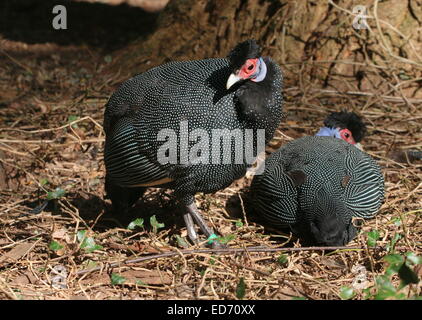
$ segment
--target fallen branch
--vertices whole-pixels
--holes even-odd
[[[332,95],[349,95],[354,96],[373,97],[377,97],[382,99],[386,101],[395,102],[402,102],[407,103],[405,102],[418,103],[422,103],[422,99],[402,97],[391,96],[383,95],[379,95],[374,93],[368,92],[350,91],[340,92],[342,91],[323,89],[310,89],[309,91],[314,93],[320,93]],[[289,91],[301,91],[299,87],[293,87],[288,90]]]
[[[170,257],[174,256],[187,255],[198,254],[202,253],[227,254],[242,253],[246,252],[250,253],[257,252],[287,252],[310,251],[340,250],[363,250],[367,248],[363,246],[342,246],[320,247],[310,247],[288,248],[273,248],[258,246],[259,247],[237,248],[230,248],[208,249],[192,249],[173,251],[150,255],[121,261],[108,264],[106,267],[107,269],[129,264],[137,263],[150,260]],[[98,271],[105,268],[101,266],[96,268],[84,269],[76,272],[76,275],[81,275],[92,272]],[[382,247],[374,247],[370,249],[382,249]]]

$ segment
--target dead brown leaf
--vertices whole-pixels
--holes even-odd
[[[25,271],[25,272],[21,274],[17,277],[11,281],[11,284],[21,285],[34,284],[38,281],[37,280],[35,276],[28,270]]]
[[[0,263],[5,262],[14,262],[20,259],[25,256],[25,255],[31,251],[35,243],[28,243],[24,242],[19,244],[8,252],[1,256],[0,259]]]

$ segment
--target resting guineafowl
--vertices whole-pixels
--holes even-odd
[[[370,218],[374,216],[383,202],[384,194],[384,180],[379,166],[370,156],[344,140],[327,136],[308,136],[291,141],[269,156],[266,160],[264,173],[254,177],[251,186],[252,195],[255,199],[256,210],[274,225],[289,225],[296,234],[308,243],[325,246],[338,245],[345,245],[355,237],[357,232],[351,217]],[[326,129],[322,129],[318,134],[337,128],[346,129],[349,136],[346,140],[354,142],[361,139],[365,132],[365,127],[358,116],[348,113],[337,113],[332,115],[325,121]],[[339,123],[335,121],[340,118],[352,120],[353,124],[346,128],[346,122]]]
[[[213,236],[213,230],[206,225],[194,202],[194,195],[199,192],[212,193],[229,186],[233,181],[242,177],[253,161],[248,161],[243,154],[239,155],[231,139],[234,131],[243,132],[246,140],[247,130],[252,130],[253,141],[258,142],[258,132],[264,130],[264,146],[272,137],[282,118],[282,75],[280,67],[268,57],[260,57],[260,48],[254,40],[248,40],[237,45],[226,58],[215,58],[202,60],[168,63],[151,69],[124,82],[111,97],[106,106],[104,118],[104,127],[106,134],[105,152],[106,178],[106,192],[111,201],[115,212],[126,212],[138,199],[147,187],[160,187],[174,189],[174,194],[184,207],[184,218],[190,239],[196,243],[197,235],[193,225],[194,220],[207,237]],[[231,140],[223,153],[219,154],[221,138]],[[243,144],[240,152],[246,151],[246,144]],[[227,156],[232,156],[227,163]]]
[[[358,147],[360,150],[361,148],[360,142],[366,134],[367,130],[365,125],[362,120],[356,113],[352,112],[340,111],[342,112],[333,112],[327,116],[324,122],[324,127],[321,127],[316,136],[329,136],[342,139],[347,142]]]

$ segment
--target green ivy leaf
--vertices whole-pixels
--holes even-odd
[[[144,219],[140,218],[138,218],[136,219],[129,224],[127,228],[130,230],[134,230],[137,226],[138,227],[142,228],[144,223]]]
[[[51,241],[49,245],[49,249],[53,250],[51,251],[56,251],[62,249],[63,247],[64,246],[59,243],[53,240],[54,241]]]
[[[239,227],[243,227],[244,224],[243,223],[239,218],[235,223],[236,227],[241,228]]]
[[[79,119],[79,117],[75,115],[71,115],[69,116],[68,117],[68,123],[70,123]],[[75,124],[70,125],[75,129],[79,127],[78,126],[76,122]]]
[[[158,229],[166,227],[164,223],[159,223],[157,220],[155,215],[154,214],[151,218],[150,216],[150,224],[152,227],[153,228],[153,232],[156,233],[158,232]]]
[[[227,235],[222,237],[219,237],[218,239],[220,243],[225,244],[229,243],[229,242],[234,240],[236,237],[236,235],[232,234]]]
[[[400,288],[402,288],[411,283],[416,284],[420,283],[419,282],[419,279],[416,273],[404,263],[403,263],[398,271],[398,274],[401,280],[401,283]]]
[[[186,240],[182,237],[181,237],[178,235],[176,235],[176,240],[179,246],[183,248],[188,248],[189,246],[189,245]]]
[[[352,299],[356,294],[352,288],[346,286],[342,286],[340,290],[340,295],[341,299],[346,300]]]
[[[85,249],[86,248],[93,248],[91,247],[95,246],[95,240],[91,237],[88,237],[84,238],[84,239],[81,244],[81,248]]]
[[[410,76],[403,71],[401,71],[398,73],[398,77],[402,80],[410,80],[411,78]]]
[[[49,182],[46,178],[42,178],[44,179],[41,179],[39,183],[40,183],[41,186],[43,186],[49,183]]]
[[[288,256],[284,254],[279,254],[281,255],[277,258],[277,262],[281,265],[282,265],[282,266],[287,264],[288,262]]]
[[[122,276],[118,275],[120,274],[112,273],[111,276],[111,284],[114,285],[120,285],[124,283],[125,283],[126,279]]]
[[[404,258],[399,254],[388,254],[390,255],[386,255],[383,259],[389,263],[390,264],[402,264],[404,262]]]
[[[367,233],[368,240],[367,238],[367,245],[370,247],[375,247],[376,245],[377,240],[380,238],[380,234],[377,230],[373,230]]]
[[[239,299],[243,299],[245,295],[246,291],[246,285],[243,277],[241,277],[238,284],[236,288],[236,297]]]
[[[82,242],[85,237],[86,233],[86,230],[81,230],[77,232],[77,240],[80,242]]]
[[[389,253],[393,253],[394,251],[395,246],[400,239],[401,239],[401,235],[398,233],[396,233],[393,238],[390,242],[390,243],[391,244],[387,245],[387,249]]]
[[[390,276],[398,272],[400,268],[404,262],[404,258],[401,255],[397,254],[389,254],[382,259],[386,261],[389,263],[389,267],[386,270],[386,275]]]
[[[89,260],[84,261],[82,264],[86,269],[90,269],[98,266],[98,263],[95,261],[89,259]]]
[[[103,246],[96,244],[92,244],[94,245],[89,245],[84,248],[85,251],[89,253],[91,253],[97,250],[99,250],[103,249]],[[89,238],[87,239],[91,239],[93,238]]]
[[[47,193],[47,198],[48,200],[59,199],[65,195],[66,191],[58,187],[53,191],[51,191]]]
[[[107,55],[104,57],[104,61],[107,63],[111,63],[112,61],[112,56],[111,55]]]
[[[406,258],[406,263],[415,265],[422,264],[422,257],[419,256],[412,252],[408,252],[405,254]]]
[[[96,250],[100,250],[104,248],[100,245],[97,245],[92,237],[87,237],[86,234],[86,230],[80,230],[82,231],[78,231],[77,236],[78,241],[81,243],[80,248],[85,250],[86,252],[90,253]]]
[[[384,275],[376,277],[377,294],[373,297],[377,300],[384,300],[388,298],[395,298],[396,296],[396,289],[390,281],[388,277],[389,276]]]
[[[392,220],[395,226],[401,226],[402,224],[401,218],[400,217],[396,217],[398,218],[395,218]]]

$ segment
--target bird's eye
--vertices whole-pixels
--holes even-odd
[[[257,67],[257,63],[258,59],[248,59],[242,68],[239,75],[240,75],[241,78],[246,79],[250,78],[256,71]]]
[[[344,129],[340,130],[340,137],[347,142],[353,144],[355,144],[352,133],[347,129]]]

